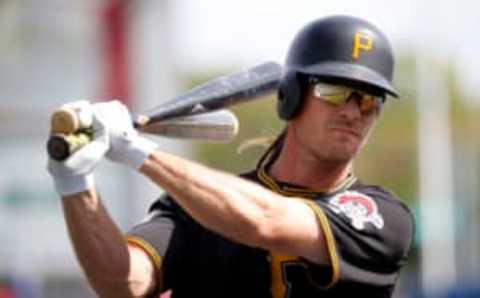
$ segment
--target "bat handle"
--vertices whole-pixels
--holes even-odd
[[[93,132],[90,128],[93,121],[93,115],[86,113],[83,111],[68,107],[63,107],[54,111],[51,118],[51,135],[47,143],[47,152],[51,158],[58,161],[62,161],[66,159],[73,153],[89,143],[93,137]],[[143,115],[139,115],[134,118],[133,124],[135,128],[140,128],[146,126],[149,122],[150,117]]]
[[[73,153],[88,143],[92,138],[93,133],[90,128],[93,121],[93,115],[89,112],[71,107],[62,107],[54,111],[51,118],[51,135],[47,143],[47,152],[51,158],[58,161],[62,161],[68,158]]]
[[[90,142],[92,138],[92,134],[88,132],[79,132],[81,133],[67,135],[58,133],[51,135],[47,143],[47,152],[51,158],[58,161],[62,161],[68,158],[72,154]]]

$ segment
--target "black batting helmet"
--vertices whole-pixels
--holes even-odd
[[[302,91],[307,78],[313,76],[326,83],[339,84],[357,88],[374,94],[398,96],[397,90],[391,85],[394,67],[394,59],[392,50],[386,37],[377,27],[366,21],[352,16],[332,16],[319,19],[305,26],[295,37],[288,52],[282,80],[280,84],[278,107],[279,116],[283,119],[291,119],[300,108],[303,95]]]

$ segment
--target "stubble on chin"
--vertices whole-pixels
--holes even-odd
[[[324,144],[324,147],[319,150],[316,155],[317,159],[324,163],[337,164],[343,164],[351,162],[354,158],[361,147],[361,144],[358,144],[357,141],[353,141],[347,138],[343,139],[340,136],[340,139],[331,138],[329,142]]]

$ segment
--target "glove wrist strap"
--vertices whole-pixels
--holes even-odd
[[[141,137],[138,137],[130,144],[129,149],[127,152],[127,158],[126,162],[132,169],[138,170],[151,153],[157,148],[157,144],[145,138]]]
[[[94,176],[91,172],[91,174],[84,175],[70,176],[66,176],[55,178],[55,186],[58,193],[63,196],[71,195],[79,193],[93,188],[95,184],[94,180]]]

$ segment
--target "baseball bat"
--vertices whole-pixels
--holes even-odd
[[[134,116],[134,127],[140,128],[155,122],[182,116],[208,112],[255,99],[276,90],[281,76],[281,66],[274,62],[266,62],[240,72],[216,78],[194,88],[172,99],[145,112],[140,115]],[[51,127],[53,132],[60,132],[65,134],[69,134],[77,131],[82,128],[82,117],[73,111],[60,108],[60,109],[54,112],[51,119]]]
[[[163,121],[177,117],[205,113],[258,98],[276,90],[281,77],[281,66],[274,62],[267,62],[239,72],[229,75],[216,78],[194,88],[176,97],[164,104],[158,106],[148,111],[141,115],[135,116],[133,121],[134,127],[140,130],[156,122]],[[68,148],[61,148],[69,145],[69,142],[77,143],[73,140],[69,140],[65,136],[86,128],[82,125],[87,122],[74,111],[67,111],[61,109],[53,113],[51,125],[53,133],[61,133],[58,135],[51,136],[56,140],[48,143],[48,153],[53,157],[60,155],[65,159],[64,154],[59,154],[54,151],[69,152]],[[51,146],[52,143],[56,144]]]
[[[227,142],[234,138],[238,132],[238,119],[230,110],[223,109],[207,113],[191,115],[169,119],[164,121],[159,121],[138,129],[141,132],[156,135],[175,138],[216,142]],[[48,151],[51,157],[58,161],[64,160],[74,152],[88,143],[91,139],[94,132],[90,129],[81,129],[77,134],[66,134],[59,132],[52,134],[47,144]]]
[[[141,127],[158,120],[163,120],[180,116],[202,113],[231,106],[258,98],[276,90],[282,74],[281,66],[277,63],[273,62],[267,62],[244,70],[240,72],[216,78],[194,88],[180,95],[175,97],[166,103],[158,106],[136,117],[134,121],[137,127]]]

